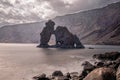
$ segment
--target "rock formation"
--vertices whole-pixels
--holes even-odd
[[[54,71],[52,74],[52,76],[63,76],[63,73],[60,71]]]
[[[93,55],[93,58],[96,58],[102,61],[96,62],[95,63],[93,66],[90,62],[86,61],[83,63],[84,68],[82,72],[82,73],[79,78],[81,79],[79,80],[95,80],[93,79],[98,80],[116,80],[117,77],[117,80],[119,80],[119,72],[120,66],[119,68],[120,64],[120,58],[119,54],[120,54],[119,52],[107,52],[104,54],[97,54]],[[116,72],[117,70],[117,74]]]
[[[95,62],[95,64],[91,64],[90,62],[86,61],[82,64],[83,66],[83,70],[81,74],[80,74],[77,72],[72,72],[64,74],[60,71],[55,71],[51,74],[53,75],[48,76],[48,77],[44,74],[37,76],[33,77],[34,79],[35,80],[43,80],[44,77],[44,80],[48,80],[46,79],[51,80],[120,80],[120,56],[114,60],[109,60],[107,56],[106,59],[104,58],[105,59],[100,62]],[[107,52],[107,55],[110,56],[112,55],[110,54],[114,55],[117,55],[118,52]]]
[[[43,74],[35,76],[35,77],[32,78],[35,80],[51,80],[45,76],[47,75],[43,73]]]
[[[57,27],[55,31],[54,28],[55,23],[51,20],[49,20],[46,24],[46,26],[40,34],[41,37],[40,41],[40,45],[38,47],[50,47],[65,48],[84,48],[84,47],[81,43],[79,39],[76,35],[74,35],[70,32],[69,31],[66,27],[60,26]],[[50,46],[48,44],[49,41],[52,34],[54,34],[56,39],[56,45]]]
[[[76,35],[74,35],[70,32],[69,31],[66,27],[60,26],[58,26],[55,31],[56,43],[57,48],[58,47],[65,48],[84,48],[84,47],[81,43],[79,39]]]
[[[79,77],[81,79],[79,80],[83,80],[83,78],[85,78],[91,71],[95,69],[95,66],[90,63],[91,62],[86,61],[81,65],[83,66],[83,70]]]
[[[98,68],[94,70],[86,76],[83,80],[116,80],[115,71],[113,69],[109,68]]]
[[[104,54],[97,54],[93,55],[93,58],[96,58],[102,60],[115,60],[119,58],[120,56],[120,52],[108,52],[107,54],[107,52]]]
[[[47,26],[45,26],[40,34],[41,37],[40,42],[41,42],[39,46],[40,47],[49,47],[48,43],[52,34],[54,33],[54,27],[55,23],[51,20],[48,21],[48,23],[47,21],[45,25]]]

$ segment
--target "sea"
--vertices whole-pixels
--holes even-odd
[[[81,73],[82,69],[83,71],[83,66],[81,65],[84,61],[88,61],[92,63],[94,63],[96,60],[91,57],[95,54],[98,54],[108,52],[112,52],[116,51],[120,52],[120,46],[101,45],[85,45],[85,49],[66,49],[48,48],[39,48],[35,47],[39,44],[25,44],[7,43],[0,43],[0,80],[32,80],[32,76],[33,77],[40,74],[44,73],[48,75],[52,74],[54,71],[59,70],[60,70],[65,74],[68,72],[76,72]]]

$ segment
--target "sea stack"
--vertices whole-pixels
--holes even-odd
[[[44,24],[47,26],[45,26],[40,34],[40,45],[37,47],[44,48],[51,48],[49,47],[56,48],[84,48],[84,47],[77,36],[71,33],[67,28],[68,27],[63,26],[59,26],[55,29],[57,30],[54,30],[55,22],[51,20],[50,20]],[[52,34],[54,34],[55,35],[56,43],[55,45],[50,46],[48,43],[50,39]]]
[[[45,48],[49,47],[48,43],[52,34],[54,33],[54,27],[55,23],[51,20],[50,20],[44,24],[47,26],[45,26],[40,34],[40,38],[41,36],[40,41],[40,45],[37,47],[47,47]]]

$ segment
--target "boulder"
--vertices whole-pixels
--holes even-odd
[[[116,80],[120,80],[120,64],[117,70],[116,76]]]
[[[116,80],[115,70],[114,70],[110,68],[101,67],[103,68],[98,68],[90,72],[83,80]]]
[[[51,20],[48,21],[48,23],[47,21],[45,25],[47,26],[45,26],[40,34],[41,38],[40,39],[40,45],[37,47],[49,47],[48,43],[52,34],[54,33],[54,27],[55,23]]]
[[[95,68],[94,65],[93,66],[90,62],[86,61],[83,63],[82,62],[82,66],[85,66],[83,67],[84,69],[85,70],[89,70],[90,71],[94,69]]]
[[[52,74],[52,76],[56,77],[59,76],[63,76],[63,73],[60,71],[54,71]]]
[[[106,66],[104,64],[104,62],[100,61],[99,62],[95,62],[95,67],[97,68]]]
[[[81,79],[79,80],[83,80],[83,78],[84,78],[94,69],[96,68],[90,63],[91,62],[85,61],[83,64],[82,62],[83,70],[79,77]]]
[[[66,74],[66,78],[71,79],[71,74],[69,72]]]
[[[51,80],[45,76],[47,75],[43,73],[43,74],[35,76],[35,77],[32,78],[35,80]]]

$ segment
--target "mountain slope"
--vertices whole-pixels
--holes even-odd
[[[79,38],[80,38],[83,43],[88,44],[111,44],[120,45],[120,2],[116,2],[118,3],[114,3],[102,8],[92,10],[70,14],[62,16],[59,16],[53,19],[56,23],[56,27],[58,25],[67,26],[72,33],[77,34]],[[7,26],[0,28],[0,42],[29,42],[31,43],[36,42],[34,43],[39,42],[39,34],[44,26],[45,21],[40,23],[37,23],[23,24]]]
[[[63,25],[70,26],[71,31],[78,35],[80,39],[81,39],[83,43],[92,44],[113,44],[111,43],[116,44],[120,44],[119,30],[120,24],[120,2],[116,3],[114,3],[102,8],[98,9],[91,10],[83,12],[75,13],[76,14],[71,14],[63,16],[57,17],[55,19],[56,22],[61,24]],[[111,37],[114,33],[116,36],[117,37]]]
[[[39,34],[41,31],[43,27],[40,25],[43,25],[43,22],[37,22],[35,23],[24,24],[10,25],[4,26],[1,28],[0,29],[0,42],[1,42],[8,43],[6,42],[15,43],[38,43],[39,41]]]

